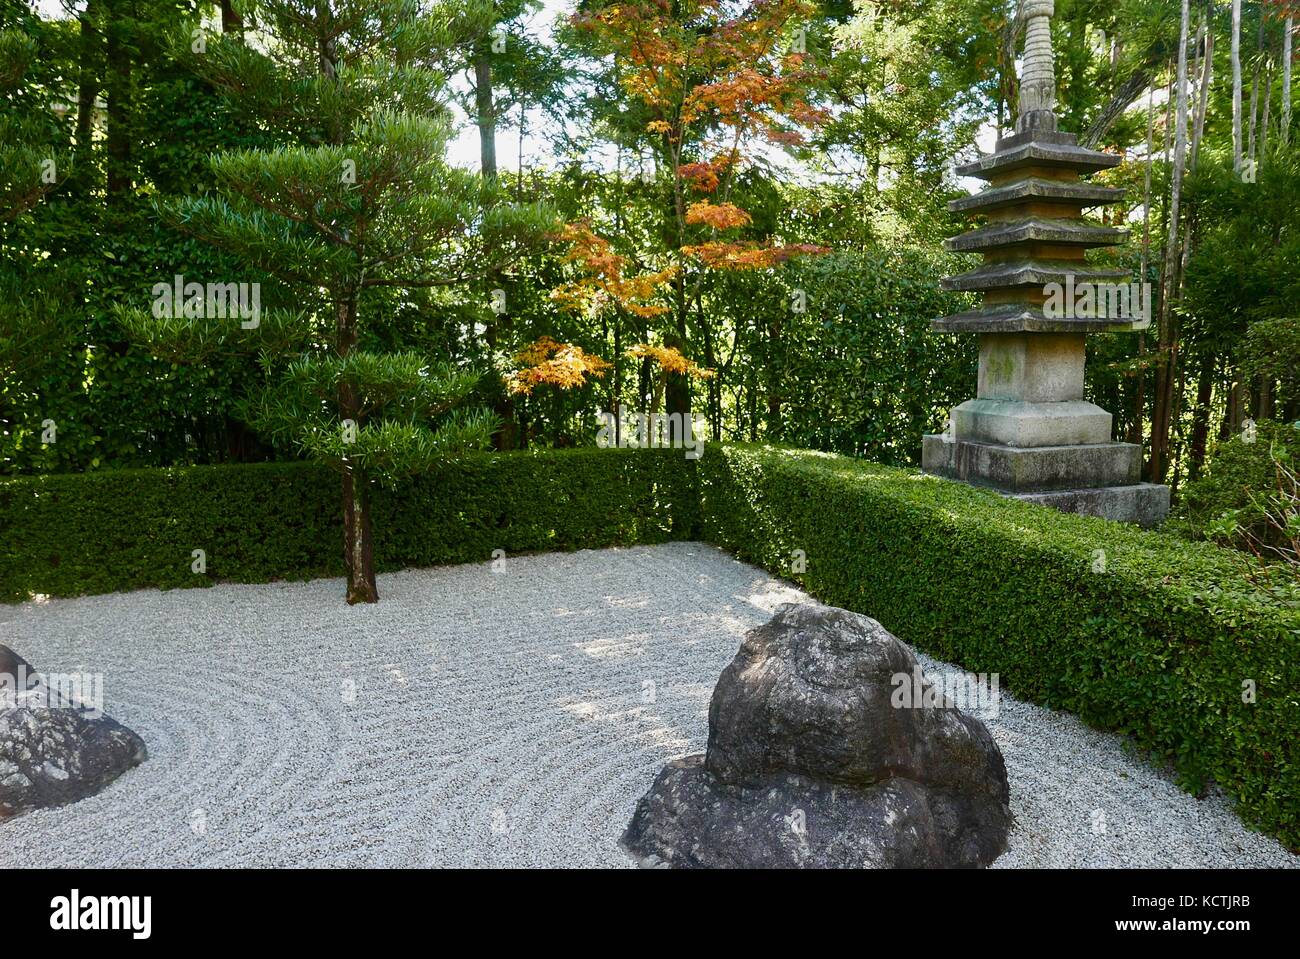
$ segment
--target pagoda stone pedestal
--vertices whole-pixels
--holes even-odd
[[[1129,290],[1125,271],[1093,268],[1085,258],[1086,249],[1122,243],[1125,231],[1084,221],[1082,209],[1116,202],[1124,191],[1090,184],[1080,176],[1119,164],[1118,156],[1080,148],[1074,136],[1056,130],[1050,36],[1051,0],[1024,0],[1021,13],[1027,19],[1025,65],[1016,133],[999,141],[994,153],[957,169],[958,174],[986,179],[988,186],[977,195],[952,202],[949,208],[985,217],[985,226],[947,241],[949,251],[982,253],[985,262],[975,270],[942,281],[946,290],[981,292],[984,302],[978,309],[932,321],[933,329],[980,336],[978,395],[953,409],[947,433],[923,437],[922,462],[924,471],[1005,492],[1015,497],[1069,511],[1151,526],[1163,521],[1169,506],[1169,488],[1140,482],[1141,447],[1112,440],[1112,415],[1083,398],[1086,335],[1145,329],[1151,320],[1130,310],[1142,298],[1094,295],[1079,316],[1066,293]]]

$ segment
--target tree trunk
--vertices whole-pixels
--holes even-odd
[[[378,602],[373,556],[373,542],[366,477],[357,470],[352,462],[345,456],[342,466],[342,484],[345,560],[348,581],[346,599],[349,604]],[[354,292],[342,296],[336,306],[336,352],[341,357],[348,356],[357,343],[357,300]],[[352,384],[343,381],[338,387],[338,403],[341,420],[351,420],[360,428],[360,403]]]
[[[1232,0],[1231,55],[1233,86],[1232,114],[1233,120],[1233,170],[1239,174],[1241,170],[1243,154],[1242,133],[1242,72],[1240,54],[1241,0]]]
[[[242,17],[234,8],[231,0],[220,0],[222,34],[242,35],[244,24]]]
[[[1189,0],[1182,0],[1179,50],[1177,72],[1177,116],[1173,147],[1174,153],[1169,211],[1169,225],[1162,279],[1162,292],[1158,329],[1160,360],[1157,370],[1151,453],[1148,463],[1148,474],[1151,482],[1161,482],[1167,472],[1173,395],[1176,378],[1177,347],[1171,300],[1177,287],[1179,253],[1181,189],[1186,161],[1188,129],[1188,76],[1187,49],[1190,17]]]
[[[101,0],[88,0],[85,10],[80,17],[78,104],[75,131],[75,161],[78,168],[77,177],[83,183],[89,183],[88,170],[93,138],[95,106],[99,91],[98,70],[103,38],[99,25]]]
[[[1265,66],[1264,95],[1264,101],[1259,142],[1261,166],[1267,158],[1268,153],[1271,118],[1271,98],[1273,74],[1273,64],[1270,57],[1270,62]]]
[[[1196,109],[1191,152],[1191,170],[1196,170],[1198,163],[1208,105],[1208,97],[1213,74],[1214,35],[1203,20],[1201,27],[1202,52],[1201,75],[1198,84],[1198,104]]]
[[[1154,141],[1154,82],[1148,89],[1148,118],[1146,141],[1146,156],[1144,181],[1143,235],[1139,281],[1144,284],[1149,282],[1151,226],[1151,209]],[[1144,441],[1144,425],[1147,372],[1143,361],[1137,370],[1134,394],[1133,418],[1127,440],[1142,448]],[[1146,332],[1140,332],[1138,339],[1139,358],[1144,361],[1147,351]]]
[[[1288,14],[1284,22],[1283,56],[1282,113],[1281,137],[1283,148],[1289,147],[1292,109],[1291,105],[1292,65],[1293,46],[1292,42],[1293,22],[1293,17]]]
[[[359,603],[374,603],[378,601],[373,555],[373,544],[368,491],[364,477],[356,476],[350,464],[345,466],[342,476],[342,490],[344,506],[344,531],[348,580],[346,600],[351,605]]]
[[[131,52],[125,33],[135,21],[128,15],[127,4],[122,0],[108,0],[105,24],[107,37],[106,54],[107,127],[106,146],[106,190],[109,203],[116,203],[133,188],[130,169],[132,136],[129,127],[132,69]]]
[[[1261,67],[1264,59],[1265,37],[1265,19],[1261,14],[1257,37],[1257,50],[1256,57],[1252,72],[1252,91],[1250,101],[1250,114],[1248,128],[1248,138],[1247,149],[1248,157],[1251,161],[1255,160],[1257,155],[1256,144],[1256,134]]]
[[[1207,447],[1214,372],[1214,360],[1208,356],[1203,359],[1202,365],[1198,378],[1196,403],[1193,413],[1193,425],[1190,446],[1190,463],[1188,471],[1188,479],[1195,479],[1200,474],[1205,458]]]
[[[481,173],[484,178],[496,178],[498,174],[496,140],[496,130],[493,95],[490,48],[481,44],[474,58],[476,124],[479,132]]]

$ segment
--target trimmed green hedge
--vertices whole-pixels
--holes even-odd
[[[1244,560],[1226,550],[1109,522],[1042,509],[962,484],[825,454],[770,447],[711,447],[698,464],[704,538],[801,583],[822,601],[868,614],[905,640],[973,672],[999,672],[1003,688],[1024,699],[1074,712],[1093,725],[1130,734],[1137,743],[1172,761],[1184,785],[1196,791],[1211,777],[1238,799],[1242,816],[1276,834],[1293,849],[1300,847],[1300,614],[1291,591],[1251,586],[1243,577]],[[804,551],[806,572],[791,572],[794,550]],[[1255,683],[1256,703],[1243,703],[1243,682]]]
[[[302,462],[33,476],[0,481],[0,601],[22,600],[32,593],[63,596],[139,588],[203,586],[218,580],[257,582],[343,574],[339,478],[326,468]],[[373,499],[377,567],[382,570],[490,559],[495,548],[513,553],[652,543],[692,537],[697,524],[697,492],[681,451],[579,450],[470,455],[390,489],[375,488]],[[193,549],[206,551],[206,575],[191,572]]]

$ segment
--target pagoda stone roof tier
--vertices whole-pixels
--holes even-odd
[[[1077,318],[1047,316],[1041,308],[1015,304],[1005,304],[951,315],[931,321],[931,328],[936,331],[956,333],[1005,333],[1026,332],[1061,333],[1125,332],[1142,330],[1149,327],[1150,319],[1097,317]]]
[[[945,248],[950,252],[972,252],[989,251],[1024,243],[1041,243],[1080,247],[1092,247],[1116,245],[1123,243],[1127,237],[1127,231],[1117,228],[1096,226],[1073,220],[1034,217],[1022,220],[997,222],[976,230],[945,240]]]
[[[1042,287],[1054,283],[1064,286],[1072,279],[1075,285],[1086,283],[1127,283],[1131,276],[1129,271],[1121,269],[1091,268],[1082,262],[1025,261],[1004,263],[986,263],[971,271],[943,279],[940,284],[945,291],[982,291],[1010,289],[1020,287]]]
[[[1085,182],[1071,182],[1031,177],[1011,183],[989,188],[970,196],[948,202],[948,209],[953,212],[982,212],[1010,207],[1037,200],[1077,203],[1082,207],[1113,203],[1122,199],[1125,191],[1121,188],[1104,187]]]
[[[1117,155],[1082,148],[1071,142],[1056,142],[1045,139],[1045,134],[1039,133],[1035,139],[1012,146],[1004,146],[1015,137],[999,141],[999,150],[975,161],[956,167],[956,173],[961,176],[970,176],[988,180],[1025,168],[1052,168],[1086,173],[1114,167],[1120,164],[1123,158]]]

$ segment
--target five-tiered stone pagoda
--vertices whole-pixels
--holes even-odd
[[[982,293],[980,308],[932,321],[933,329],[980,336],[978,396],[953,409],[948,433],[923,438],[923,468],[929,472],[983,486],[1064,510],[1153,526],[1168,512],[1169,488],[1140,482],[1141,446],[1111,441],[1112,414],[1083,399],[1086,334],[1139,330],[1149,325],[1149,297],[1131,296],[1126,271],[1092,268],[1085,259],[1087,249],[1123,243],[1126,231],[1086,222],[1082,210],[1118,201],[1124,191],[1090,184],[1082,176],[1120,164],[1120,157],[1079,147],[1076,136],[1057,130],[1050,24],[1054,0],[1022,0],[1026,37],[1016,130],[998,142],[994,153],[957,169],[958,174],[987,180],[987,187],[974,196],[952,202],[949,208],[985,217],[985,226],[946,241],[950,252],[980,252],[985,262],[975,270],[943,280],[944,289]]]

